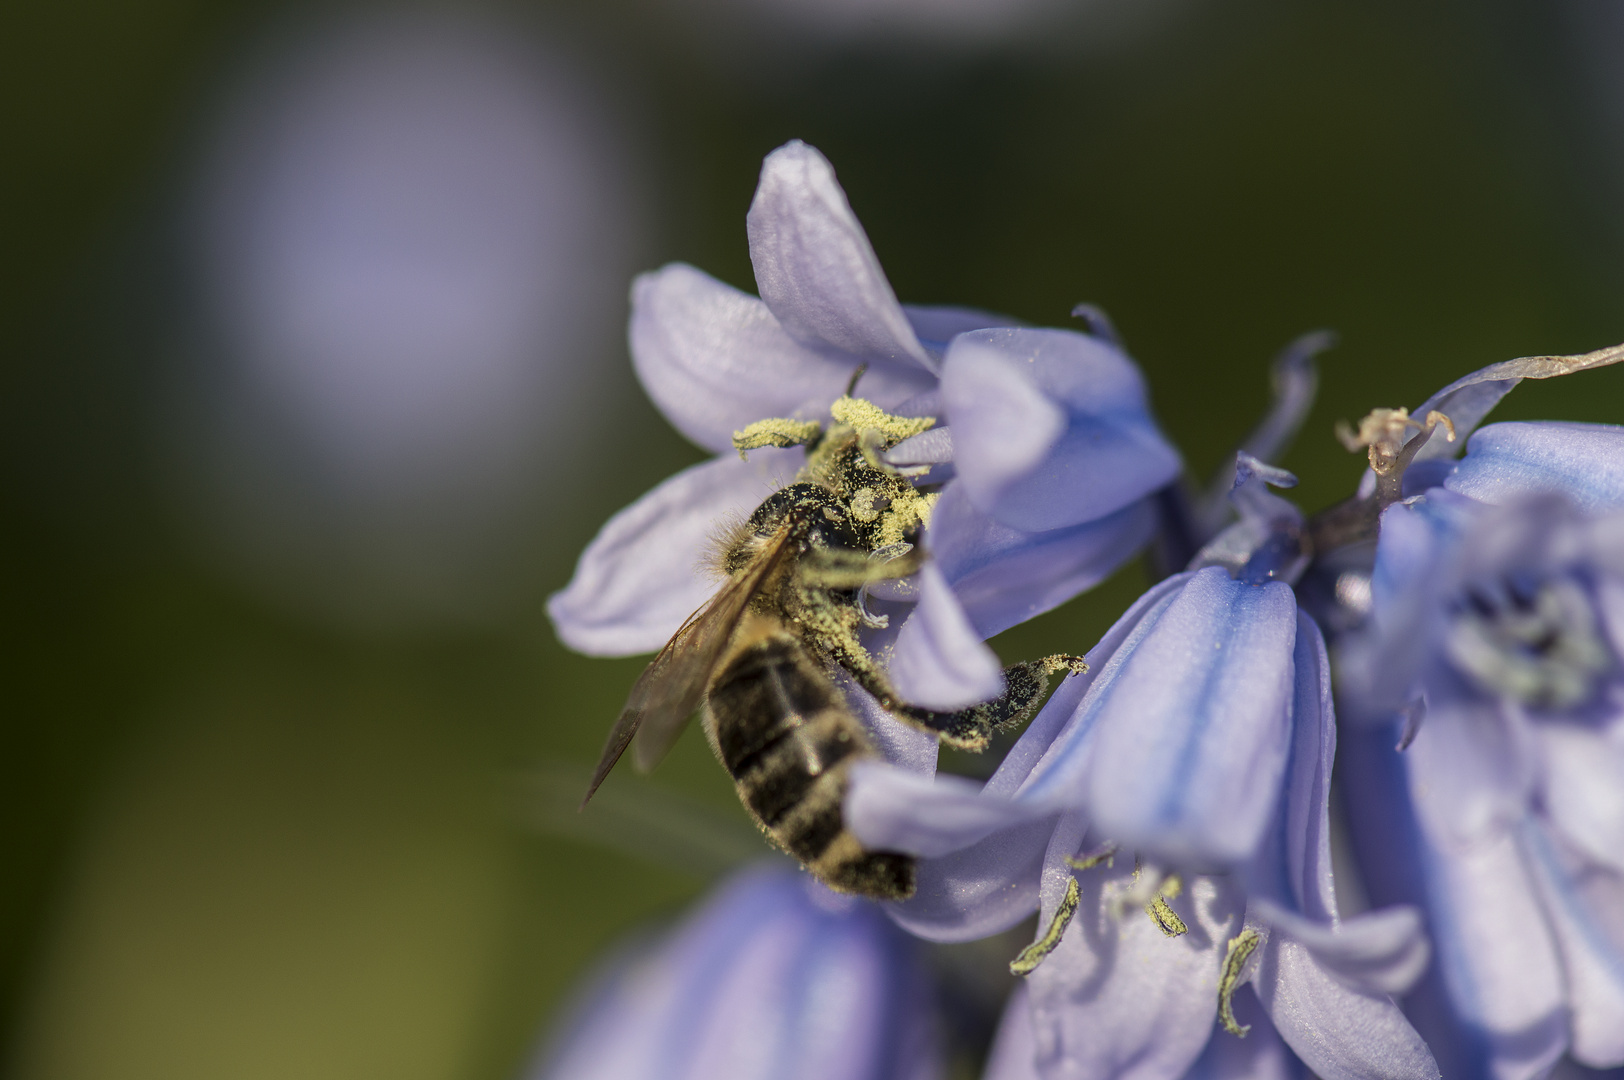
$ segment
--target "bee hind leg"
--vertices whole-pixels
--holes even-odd
[[[1082,674],[1089,669],[1081,657],[1061,654],[1010,665],[1004,670],[1005,692],[996,698],[955,712],[937,712],[908,705],[890,709],[904,720],[937,734],[942,742],[958,749],[979,752],[987,748],[994,734],[1021,726],[1034,716],[1046,698],[1050,680],[1055,673]]]

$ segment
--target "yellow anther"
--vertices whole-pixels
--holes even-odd
[[[1074,915],[1080,902],[1080,891],[1076,878],[1069,878],[1064,896],[1042,937],[1024,949],[1010,964],[1010,973],[1020,976],[1028,975],[1057,947],[1067,926]]]
[[[1073,870],[1088,870],[1104,864],[1109,868],[1114,862],[1114,857],[1118,849],[1117,844],[1107,844],[1102,848],[1088,855],[1080,857],[1067,857],[1066,862]]]
[[[1158,887],[1158,893],[1145,907],[1145,911],[1164,934],[1169,937],[1176,937],[1188,932],[1188,927],[1167,901],[1178,897],[1182,893],[1183,885],[1181,877],[1175,873],[1167,877]]]
[[[1219,1018],[1226,1030],[1237,1037],[1244,1037],[1250,1029],[1250,1025],[1240,1025],[1232,1012],[1232,997],[1242,984],[1242,976],[1247,962],[1262,941],[1262,936],[1255,931],[1245,930],[1239,935],[1229,940],[1227,951],[1221,970],[1219,989]]]
[[[1165,896],[1159,895],[1144,908],[1146,912],[1161,931],[1168,937],[1176,937],[1188,932],[1188,927],[1167,902]]]
[[[887,413],[866,399],[843,396],[831,404],[831,414],[838,421],[860,432],[867,431],[878,432],[883,438],[885,448],[930,429],[937,422],[934,417],[906,418]]]

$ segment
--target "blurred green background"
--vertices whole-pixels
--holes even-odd
[[[641,661],[583,659],[556,643],[542,606],[605,517],[699,454],[640,398],[620,334],[626,273],[679,258],[753,291],[743,220],[763,154],[797,136],[829,155],[902,300],[971,304],[1058,326],[1080,299],[1106,307],[1148,375],[1160,417],[1198,475],[1216,468],[1265,405],[1267,360],[1297,333],[1330,326],[1343,343],[1324,358],[1321,400],[1289,459],[1310,509],[1347,495],[1362,467],[1329,437],[1334,419],[1419,400],[1458,373],[1522,354],[1586,351],[1624,338],[1624,84],[1611,81],[1624,26],[1603,1],[1289,3],[1266,0],[995,4],[983,22],[961,15],[975,4],[842,3],[843,22],[820,26],[811,5],[723,0],[429,8],[429,20],[470,20],[568,70],[591,98],[617,188],[614,274],[601,323],[535,355],[539,370],[600,372],[559,445],[535,446],[490,537],[443,558],[477,561],[468,601],[391,597],[385,584],[343,593],[369,564],[366,543],[311,541],[273,574],[235,552],[222,496],[185,465],[218,452],[174,417],[208,409],[185,390],[218,360],[196,322],[184,227],[221,113],[251,68],[343,21],[331,9],[208,0],[19,0],[0,9],[0,115],[5,197],[0,250],[4,721],[0,721],[0,1004],[8,1072],[24,1078],[516,1077],[572,984],[612,938],[697,896],[709,872],[676,849],[639,856],[560,833],[545,779],[591,763]],[[1144,581],[1132,567],[1105,586],[995,643],[1010,657],[1088,648]],[[1624,370],[1522,388],[1498,415],[1624,421]],[[742,822],[725,777],[695,734],[646,782]],[[345,13],[350,26],[397,15],[377,6]]]

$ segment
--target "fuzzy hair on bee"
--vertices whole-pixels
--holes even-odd
[[[771,493],[746,519],[724,523],[713,542],[711,564],[723,581],[716,595],[682,626],[635,683],[594,775],[587,799],[630,745],[635,765],[645,770],[660,760],[701,705],[706,738],[734,781],[742,803],[767,837],[833,889],[883,899],[904,899],[914,891],[914,861],[902,853],[865,850],[845,826],[841,811],[850,765],[879,755],[872,738],[833,676],[840,670],[892,714],[956,747],[984,749],[994,731],[1022,724],[1035,712],[1055,671],[1086,669],[1076,657],[1050,657],[1008,668],[1002,697],[953,714],[925,711],[902,700],[862,641],[863,627],[876,624],[863,605],[867,585],[916,573],[925,555],[918,541],[935,497],[883,463],[881,451],[933,425],[934,419],[894,417],[849,393],[830,409],[838,423],[832,427],[792,420],[761,421],[734,436],[741,453],[760,446],[807,445],[807,463],[793,482]]]

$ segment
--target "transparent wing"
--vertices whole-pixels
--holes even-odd
[[[781,531],[755,564],[726,583],[710,601],[691,616],[650,663],[634,685],[623,710],[612,729],[582,804],[589,800],[635,737],[634,763],[643,771],[653,766],[670,749],[701,702],[711,674],[753,598],[768,579],[782,566],[792,548],[787,529]]]

